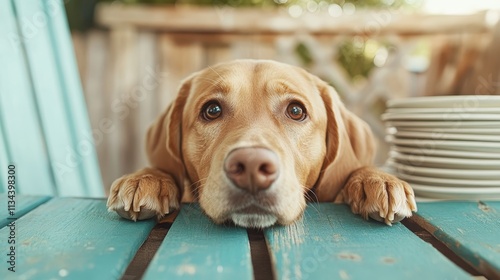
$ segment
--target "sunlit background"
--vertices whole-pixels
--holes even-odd
[[[380,118],[388,99],[410,96],[470,94],[498,94],[500,85],[500,62],[496,52],[500,47],[500,28],[498,24],[500,1],[490,0],[459,1],[445,0],[352,0],[314,1],[292,0],[172,0],[74,1],[65,3],[92,126],[97,128],[101,119],[110,118],[114,122],[113,130],[105,134],[102,140],[96,143],[104,181],[107,187],[117,177],[148,164],[143,151],[145,131],[149,124],[174,97],[180,80],[192,72],[218,62],[240,58],[257,58],[272,59],[300,66],[319,76],[335,87],[348,107],[368,122],[378,137],[380,146],[377,160],[379,164],[385,161],[388,149],[384,142],[385,128]],[[152,76],[157,82],[153,88],[146,88],[141,81]]]

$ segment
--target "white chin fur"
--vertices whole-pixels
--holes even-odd
[[[263,228],[268,227],[276,223],[277,219],[277,217],[273,215],[267,214],[251,214],[233,213],[232,215],[231,213],[231,218],[234,223],[239,226],[247,228]]]

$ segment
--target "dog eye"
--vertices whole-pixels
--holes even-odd
[[[303,105],[299,103],[294,102],[289,104],[286,110],[287,116],[292,119],[296,121],[303,121],[306,117],[307,116],[306,111]]]
[[[222,113],[222,109],[219,103],[215,102],[209,102],[202,108],[204,108],[202,112],[203,118],[206,120],[213,120],[219,118]]]

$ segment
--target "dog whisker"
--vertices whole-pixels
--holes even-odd
[[[201,77],[199,79],[201,80],[208,81],[210,84],[211,85],[215,87],[218,87],[219,83],[219,81],[213,79]]]
[[[305,197],[308,201],[313,202],[319,201],[319,200],[315,192],[308,189],[304,186],[303,185],[304,195]],[[310,196],[313,195],[314,197]]]
[[[224,77],[219,74],[212,66],[208,66],[209,69],[213,71],[213,72],[219,76],[220,79],[221,77],[221,80],[225,80]]]

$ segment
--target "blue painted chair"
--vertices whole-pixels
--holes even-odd
[[[102,197],[104,193],[102,182],[78,72],[66,19],[63,0],[25,0],[21,1],[9,0],[0,0],[0,179],[0,192],[6,192],[8,165],[14,165],[17,176],[16,189],[19,194]]]

